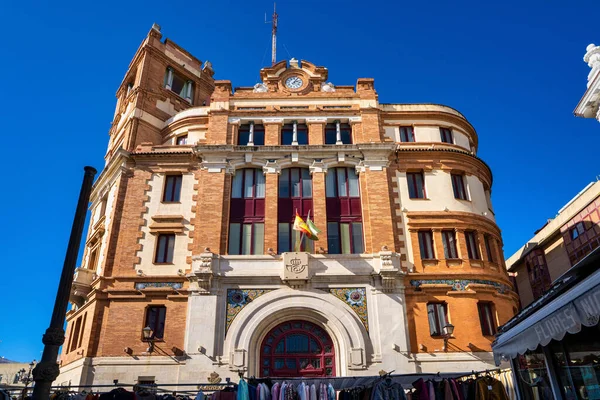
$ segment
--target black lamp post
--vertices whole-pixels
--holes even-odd
[[[153,333],[154,333],[151,327],[147,326],[146,327],[142,329],[142,332],[144,341],[148,342],[149,346],[147,350],[148,353],[152,353],[154,350],[154,342]]]
[[[61,276],[57,293],[50,325],[43,336],[44,349],[41,360],[33,370],[33,379],[36,383],[33,392],[33,400],[48,400],[50,396],[51,383],[58,377],[60,370],[57,361],[59,348],[64,343],[65,333],[63,328],[71,290],[74,272],[81,240],[94,177],[97,172],[93,167],[86,166],[76,210]]]
[[[454,330],[454,325],[453,325],[449,323],[443,327],[443,334],[444,342],[443,351],[446,352],[449,339],[451,338]]]

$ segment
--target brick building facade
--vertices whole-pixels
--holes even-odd
[[[82,265],[76,272],[58,383],[84,384],[155,380],[159,383],[204,382],[213,371],[223,377],[236,376],[239,369],[255,376],[329,376],[374,375],[382,369],[398,373],[481,370],[494,365],[490,346],[496,327],[510,319],[519,304],[504,267],[501,236],[491,205],[492,173],[477,155],[478,134],[461,113],[449,107],[431,104],[380,104],[372,79],[360,78],[354,87],[330,84],[327,69],[305,61],[283,61],[261,70],[261,84],[233,89],[230,81],[213,79],[213,68],[162,36],[156,25],[141,44],[119,89],[104,170],[95,184],[91,200],[92,215]],[[319,240],[292,254],[297,239],[291,225],[295,212],[312,219],[321,230]],[[143,339],[142,328],[152,327],[153,346]],[[455,324],[454,334],[444,344],[444,326]]]

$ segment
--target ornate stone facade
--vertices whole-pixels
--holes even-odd
[[[313,371],[341,376],[375,374],[382,369],[408,373],[487,369],[492,365],[489,337],[479,327],[478,304],[491,304],[498,325],[509,320],[518,301],[503,266],[501,233],[496,225],[490,199],[492,180],[490,168],[477,156],[478,135],[463,115],[450,107],[427,104],[380,104],[373,79],[361,78],[352,86],[330,83],[327,69],[306,61],[281,61],[260,71],[262,84],[233,89],[230,81],[213,79],[213,69],[167,39],[154,26],[138,50],[117,93],[117,110],[110,135],[105,167],[92,193],[92,215],[82,269],[93,273],[78,273],[70,310],[59,383],[85,384],[135,380],[153,375],[158,382],[191,382],[212,375],[235,378],[239,369],[257,377],[262,374],[260,351],[266,337],[290,339],[281,351],[291,351],[287,345],[316,354],[321,350],[324,366],[312,358]],[[444,303],[455,330],[446,352],[442,350],[443,338],[431,333],[428,303]],[[295,211],[311,219],[320,230],[318,241],[301,248],[290,227]],[[142,328],[152,325],[157,335],[153,353],[142,339]],[[302,330],[292,338],[277,330],[288,325]],[[270,357],[269,374],[278,367]],[[322,349],[319,343],[330,343],[334,348]]]

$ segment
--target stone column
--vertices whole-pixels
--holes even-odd
[[[278,173],[266,173],[265,176],[266,180],[265,201],[265,215],[264,250],[265,254],[269,254],[269,248],[273,249],[274,252],[278,253]]]

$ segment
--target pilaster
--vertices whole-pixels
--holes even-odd
[[[309,144],[314,145],[320,145],[324,144],[324,130],[327,120],[326,118],[322,118],[307,118],[306,122],[308,126],[309,140]]]
[[[439,260],[445,259],[445,255],[443,246],[442,233],[440,228],[433,228],[432,231],[433,233],[434,257]]]
[[[469,260],[469,257],[466,244],[465,231],[464,229],[456,229],[456,235],[458,254],[459,258],[460,258],[465,262]]]
[[[265,127],[265,146],[278,146],[280,143],[280,138],[281,130],[283,122],[283,118],[264,118],[263,123]]]
[[[266,182],[265,205],[265,215],[264,219],[265,223],[264,242],[264,253],[269,255],[269,248],[276,252],[278,251],[278,173],[265,173]]]
[[[315,244],[315,252],[319,253],[319,248],[328,249],[327,222],[325,187],[325,172],[320,171],[318,172],[312,172],[313,194],[313,216],[315,225],[320,229],[319,240]]]

